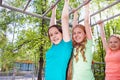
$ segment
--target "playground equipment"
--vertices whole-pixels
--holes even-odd
[[[3,5],[3,0],[0,0],[0,6],[4,8],[9,9],[13,11],[15,11],[28,15],[35,17],[44,19],[49,20],[50,20],[50,18],[45,16],[51,11],[53,7],[48,8],[45,13],[41,15],[39,14],[33,13],[26,11],[28,7],[32,0],[28,0],[28,1],[24,8],[22,9],[20,9],[16,7],[4,4]],[[117,4],[120,4],[120,0],[116,0],[116,1],[111,4],[110,4],[103,8],[91,14],[90,17],[92,17],[99,13],[100,13],[105,10],[108,9],[113,6]],[[108,18],[103,20],[103,22],[108,21],[116,17],[120,16],[120,13],[119,13],[117,14],[116,14]],[[86,3],[93,1],[91,0],[87,1],[89,2],[84,3],[84,2],[78,6],[75,10],[76,11],[83,7]],[[54,6],[61,2],[61,0],[56,0],[56,2],[52,5]],[[90,25],[93,26],[97,25],[97,23],[96,23],[92,24]],[[79,23],[83,21],[85,19],[81,19],[80,21],[79,19]],[[71,10],[69,14],[70,15],[73,13],[72,10]],[[57,22],[60,22],[62,20],[57,20]]]

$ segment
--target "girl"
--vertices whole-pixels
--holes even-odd
[[[111,35],[108,41],[108,44],[106,41],[105,35],[103,22],[102,21],[98,21],[98,23],[100,27],[100,32],[103,45],[103,47],[104,47],[106,52],[105,61],[106,65],[105,70],[106,77],[105,75],[105,80],[120,80],[120,35],[116,34]]]
[[[61,27],[57,25],[53,25],[49,27],[48,32],[49,37],[52,43],[53,43],[51,47],[47,52],[46,55],[46,59],[45,74],[45,80],[66,80],[66,72],[69,59],[71,55],[72,49],[72,41],[70,39],[69,29],[69,25],[68,21],[69,19],[69,15],[68,8],[69,0],[65,0],[65,1],[62,13],[62,30]]]
[[[84,25],[83,25],[76,23],[77,19],[77,15],[78,14],[74,13],[74,18],[73,25],[72,34],[73,48],[74,46],[72,61],[72,80],[94,80],[94,78],[91,67],[92,63],[93,54],[92,51],[92,44],[93,46],[92,38],[92,34],[89,22],[89,3],[85,5],[85,18]]]

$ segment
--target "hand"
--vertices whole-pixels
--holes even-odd
[[[78,11],[74,8],[72,11],[72,12],[74,15],[74,16],[78,17]]]
[[[90,0],[83,0],[84,2],[88,2]]]
[[[84,5],[88,4],[88,1],[90,0],[86,0],[82,1],[87,4]]]
[[[51,5],[52,9],[52,10],[56,10],[57,6],[56,4],[55,6],[53,2]]]
[[[65,2],[69,2],[69,0],[65,0]]]
[[[98,25],[103,26],[104,25],[102,20],[99,20],[97,23]]]
[[[72,10],[72,13],[75,13],[76,11],[74,7]]]

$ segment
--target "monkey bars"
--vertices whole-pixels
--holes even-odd
[[[33,13],[26,11],[27,8],[31,1],[32,0],[28,0],[27,4],[25,5],[24,9],[20,9],[15,7],[6,5],[7,4],[2,4],[3,0],[0,0],[0,5],[1,7],[9,9],[15,11],[28,15],[39,18],[44,18],[42,19],[50,20],[50,18],[45,16],[47,15],[45,14],[47,14],[51,11],[53,7],[50,7],[45,13],[41,15],[34,13]],[[120,0],[116,0],[116,1],[109,5],[103,8],[102,9],[97,11],[90,15],[90,17],[91,17],[109,8],[115,5],[120,3]],[[84,2],[79,6],[75,9],[75,11],[79,10],[81,8],[86,4],[92,0],[88,0],[88,2]],[[118,15],[115,15],[107,19],[106,19],[102,21],[107,21],[114,18],[118,16],[120,16],[120,14],[116,14]],[[56,0],[56,2],[52,5],[55,6],[62,0]],[[69,15],[73,13],[72,9],[69,14]],[[81,19],[79,22],[83,21],[85,19]],[[97,23],[93,24],[91,25],[93,26],[97,24]],[[60,20],[56,21],[59,22],[60,22]]]
[[[104,22],[114,18],[120,16],[120,13],[117,14],[106,19],[102,20]],[[96,23],[94,24],[90,25],[93,26],[97,25],[97,23]]]
[[[120,5],[120,0],[116,0],[116,1],[109,5],[105,7],[100,10],[97,11],[90,15],[90,17],[91,17],[107,9],[119,3]],[[78,22],[81,22],[85,19],[82,19]],[[112,19],[111,17],[110,19]],[[113,18],[114,18],[114,17],[113,16]]]

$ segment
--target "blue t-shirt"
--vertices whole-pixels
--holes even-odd
[[[55,45],[53,44],[51,48],[47,51],[46,55],[46,59],[45,74],[45,80],[66,80],[66,73],[68,62],[70,58],[72,51],[72,41],[66,42],[65,42],[62,40],[59,44]]]

